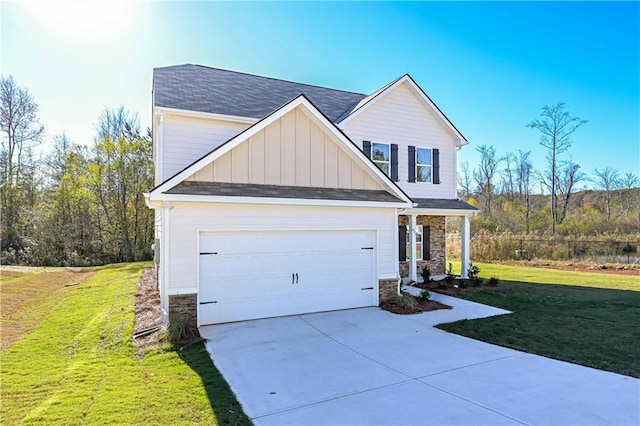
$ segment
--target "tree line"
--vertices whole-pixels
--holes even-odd
[[[20,87],[12,77],[0,77],[0,130],[2,134],[2,145],[0,151],[0,263],[11,264],[82,266],[150,259],[153,240],[153,211],[146,208],[142,194],[153,187],[153,169],[150,129],[143,133],[136,115],[121,107],[104,110],[97,120],[95,138],[90,147],[70,141],[64,133],[53,137],[53,148],[48,152],[42,153],[38,150],[45,141],[45,127],[39,122],[37,102],[26,88]]]
[[[581,170],[580,166],[571,160],[572,135],[588,121],[572,115],[565,108],[564,102],[544,107],[540,116],[526,126],[540,133],[540,146],[546,150],[546,168],[535,168],[531,160],[531,151],[519,151],[515,153],[499,154],[493,145],[482,145],[477,148],[480,158],[478,165],[472,169],[467,162],[463,163],[458,171],[459,196],[482,210],[479,217],[472,222],[473,229],[491,232],[505,232],[517,234],[543,233],[565,235],[628,234],[640,232],[640,180],[632,173],[621,174],[617,169],[607,166],[601,169],[596,169],[589,175]],[[593,190],[579,189],[580,183],[592,183]]]

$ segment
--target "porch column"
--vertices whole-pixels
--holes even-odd
[[[409,231],[410,243],[410,251],[409,256],[410,260],[409,275],[410,281],[414,281],[417,282],[417,268],[416,249],[417,251],[416,242],[416,232],[417,228],[416,221],[416,215],[410,213],[409,218],[409,225],[410,233]]]
[[[468,278],[468,274],[470,262],[470,228],[471,216],[463,216],[462,219],[461,246],[461,278]]]

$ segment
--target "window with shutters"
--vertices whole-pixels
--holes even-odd
[[[422,248],[423,240],[423,225],[417,225],[416,234],[416,260],[423,260],[423,252]],[[409,261],[410,259],[410,253],[411,253],[409,229],[407,227],[406,240],[406,260]]]
[[[371,143],[371,159],[385,174],[390,175],[390,144],[382,143]]]
[[[433,177],[433,165],[432,150],[428,148],[416,148],[416,178],[417,182],[429,183],[433,183],[432,175]]]

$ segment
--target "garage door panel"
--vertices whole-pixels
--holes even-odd
[[[377,300],[377,284],[375,265],[374,231],[303,231],[253,232],[222,232],[202,233],[200,241],[200,252],[217,253],[200,257],[199,298],[199,321],[200,325],[243,320],[374,305]]]

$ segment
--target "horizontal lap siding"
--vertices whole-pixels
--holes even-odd
[[[169,285],[169,290],[178,290],[182,288],[192,288],[196,286],[198,230],[310,230],[327,229],[331,230],[350,229],[376,229],[378,238],[378,276],[394,276],[397,266],[397,251],[395,247],[395,235],[397,228],[389,225],[395,221],[394,209],[350,208],[333,207],[246,205],[190,203],[174,203],[174,207],[170,212]]]
[[[248,124],[234,123],[210,119],[191,118],[173,115],[168,115],[163,118],[163,175],[162,179],[165,180],[172,176],[248,127]]]
[[[456,198],[456,155],[455,140],[435,117],[426,110],[424,104],[420,101],[416,97],[405,84],[401,84],[355,118],[345,126],[344,131],[352,140],[362,148],[362,141],[382,142],[398,144],[399,185],[409,196],[417,198]],[[408,183],[408,149],[411,146],[440,149],[440,176],[441,184],[436,184]]]

